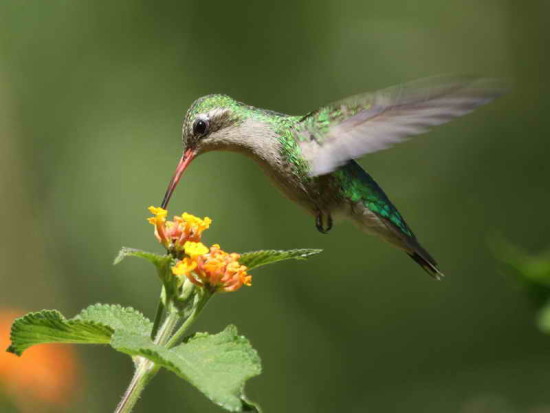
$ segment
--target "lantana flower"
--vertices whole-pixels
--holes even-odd
[[[209,217],[202,218],[202,219],[184,212],[181,216],[174,216],[172,221],[167,220],[167,210],[157,207],[152,206],[147,209],[155,216],[148,218],[148,222],[155,226],[155,235],[158,241],[168,250],[178,253],[182,252],[186,241],[199,242],[203,231],[209,228],[212,221]]]
[[[177,276],[185,276],[197,286],[207,288],[215,292],[232,292],[237,290],[244,285],[250,286],[252,277],[247,272],[247,267],[239,263],[240,254],[234,253],[228,253],[224,251],[216,244],[210,247],[209,251],[202,243],[198,243],[188,242],[185,246],[185,252],[189,255],[177,263],[172,269],[173,274]],[[208,253],[195,254],[197,251]]]
[[[155,216],[148,218],[148,221],[155,226],[155,235],[158,240],[178,261],[172,268],[172,273],[176,276],[184,276],[197,286],[209,289],[214,292],[229,292],[236,291],[244,285],[250,286],[252,277],[247,272],[247,267],[239,263],[240,254],[235,253],[228,253],[222,250],[219,245],[215,244],[209,248],[201,242],[202,231],[208,229],[213,220],[207,217],[202,219],[187,213],[174,217],[173,221],[167,221],[167,209],[151,206],[148,210]]]

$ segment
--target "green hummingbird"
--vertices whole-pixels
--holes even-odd
[[[433,258],[422,246],[402,216],[379,185],[354,159],[384,149],[409,137],[426,132],[429,128],[465,114],[501,95],[504,90],[500,82],[490,79],[467,77],[438,77],[413,82],[370,93],[361,94],[338,101],[301,116],[294,116],[254,107],[237,101],[226,95],[216,94],[201,97],[192,104],[185,117],[182,130],[184,151],[164,196],[162,207],[166,208],[172,194],[184,171],[196,156],[211,151],[232,151],[241,153],[255,160],[286,197],[302,206],[314,216],[317,229],[324,234],[332,228],[333,216],[351,219],[365,232],[377,235],[405,252],[435,279],[443,276]]]

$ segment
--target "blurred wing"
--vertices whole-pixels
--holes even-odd
[[[352,159],[387,148],[412,136],[427,132],[430,127],[447,122],[456,117],[464,115],[504,93],[505,89],[501,82],[489,79],[473,78],[439,77],[414,82],[368,94],[355,96],[333,104],[311,113],[302,118],[301,145],[304,155],[311,165],[311,175],[315,176],[330,173]]]

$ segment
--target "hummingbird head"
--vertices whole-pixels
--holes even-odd
[[[166,207],[183,173],[187,167],[196,156],[202,153],[215,150],[235,150],[239,145],[239,140],[242,135],[241,130],[247,115],[253,108],[238,102],[228,96],[216,94],[202,97],[196,100],[187,111],[182,128],[183,154],[167,189],[161,207]]]

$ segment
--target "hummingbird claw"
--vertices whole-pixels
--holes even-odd
[[[319,212],[316,217],[316,227],[318,231],[324,234],[326,234],[332,229],[333,223],[332,216],[329,214],[326,215],[327,220],[326,225],[327,225],[325,228],[323,221],[323,213]]]

